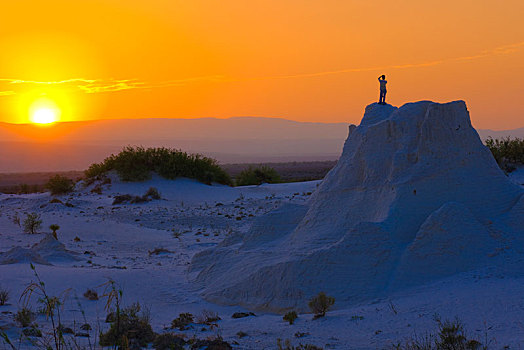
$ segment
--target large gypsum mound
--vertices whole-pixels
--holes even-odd
[[[322,290],[336,297],[338,305],[349,304],[371,298],[381,297],[398,289],[430,282],[459,273],[494,265],[499,266],[521,259],[524,236],[524,191],[509,181],[500,169],[472,126],[465,103],[460,101],[443,104],[422,101],[397,108],[389,105],[369,104],[359,127],[351,126],[339,161],[326,177],[307,205],[286,205],[258,219],[245,237],[231,237],[216,247],[194,256],[191,267],[206,299],[220,304],[238,304],[249,308],[277,311],[293,308],[304,309],[309,298]]]

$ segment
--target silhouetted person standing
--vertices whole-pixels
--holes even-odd
[[[385,101],[387,91],[386,86],[387,82],[385,79],[385,75],[381,75],[378,79],[380,84],[380,91],[379,104],[386,104]]]

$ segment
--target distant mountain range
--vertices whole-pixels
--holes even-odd
[[[0,172],[24,172],[78,170],[85,169],[94,162],[99,162],[112,153],[116,153],[126,145],[161,146],[178,148],[190,152],[196,152],[218,159],[221,163],[278,162],[324,160],[336,160],[339,156],[348,131],[348,123],[322,123],[300,122],[277,118],[245,117],[235,117],[227,119],[201,118],[197,119],[120,119],[58,123],[49,127],[44,127],[27,124],[16,124],[0,123]],[[508,136],[524,137],[524,128],[504,131],[478,130],[482,138],[489,136],[496,138]]]

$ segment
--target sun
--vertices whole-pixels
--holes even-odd
[[[32,123],[39,124],[50,124],[56,122],[60,119],[60,110],[56,104],[51,100],[47,98],[41,98],[32,103],[30,110],[30,119]]]
[[[32,115],[31,119],[33,123],[42,124],[47,124],[55,122],[57,118],[55,111],[51,109],[47,108],[40,108],[35,111]]]

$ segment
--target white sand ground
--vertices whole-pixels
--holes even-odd
[[[443,319],[461,318],[470,334],[496,349],[508,346],[512,349],[524,348],[524,279],[510,276],[499,269],[487,269],[457,276],[343,309],[335,307],[325,318],[312,321],[312,314],[300,314],[294,326],[283,322],[282,315],[258,312],[256,317],[231,319],[233,312],[244,311],[241,307],[214,305],[203,300],[190,282],[187,267],[194,254],[215,245],[226,237],[246,232],[254,218],[286,203],[304,203],[318,186],[318,181],[299,183],[240,187],[208,186],[184,179],[168,182],[157,178],[139,185],[116,182],[101,195],[89,193],[89,189],[59,198],[74,205],[50,204],[50,194],[16,195],[0,195],[0,253],[15,247],[29,248],[44,237],[44,233],[32,235],[26,234],[11,220],[15,213],[37,212],[42,215],[44,232],[51,223],[60,225],[58,236],[69,250],[81,253],[79,261],[51,260],[52,266],[35,265],[51,294],[58,294],[71,287],[64,309],[64,326],[73,327],[83,323],[76,297],[85,311],[89,323],[95,328],[107,329],[104,307],[106,300],[90,301],[81,296],[88,288],[95,289],[102,295],[102,285],[111,277],[124,290],[123,299],[127,305],[137,301],[151,309],[153,329],[159,332],[183,311],[197,315],[204,309],[216,311],[222,318],[216,329],[203,330],[201,325],[180,333],[203,338],[219,334],[238,349],[275,349],[277,338],[292,340],[292,344],[307,343],[330,349],[364,349],[387,348],[415,335],[423,335],[436,329],[434,317],[437,313]],[[15,341],[20,331],[12,319],[19,306],[19,296],[27,284],[34,279],[28,262],[0,266],[0,285],[12,291],[8,306],[0,306],[0,326]],[[114,193],[142,194],[151,186],[158,188],[164,199],[143,204],[111,206]],[[150,256],[148,252],[156,248],[167,248],[171,253]],[[45,316],[39,316],[37,322],[46,328]],[[180,239],[173,237],[173,230],[181,233]],[[247,333],[242,339],[235,335],[240,331]],[[21,348],[30,348],[29,342],[23,341]],[[296,333],[306,333],[300,338],[295,337]]]

